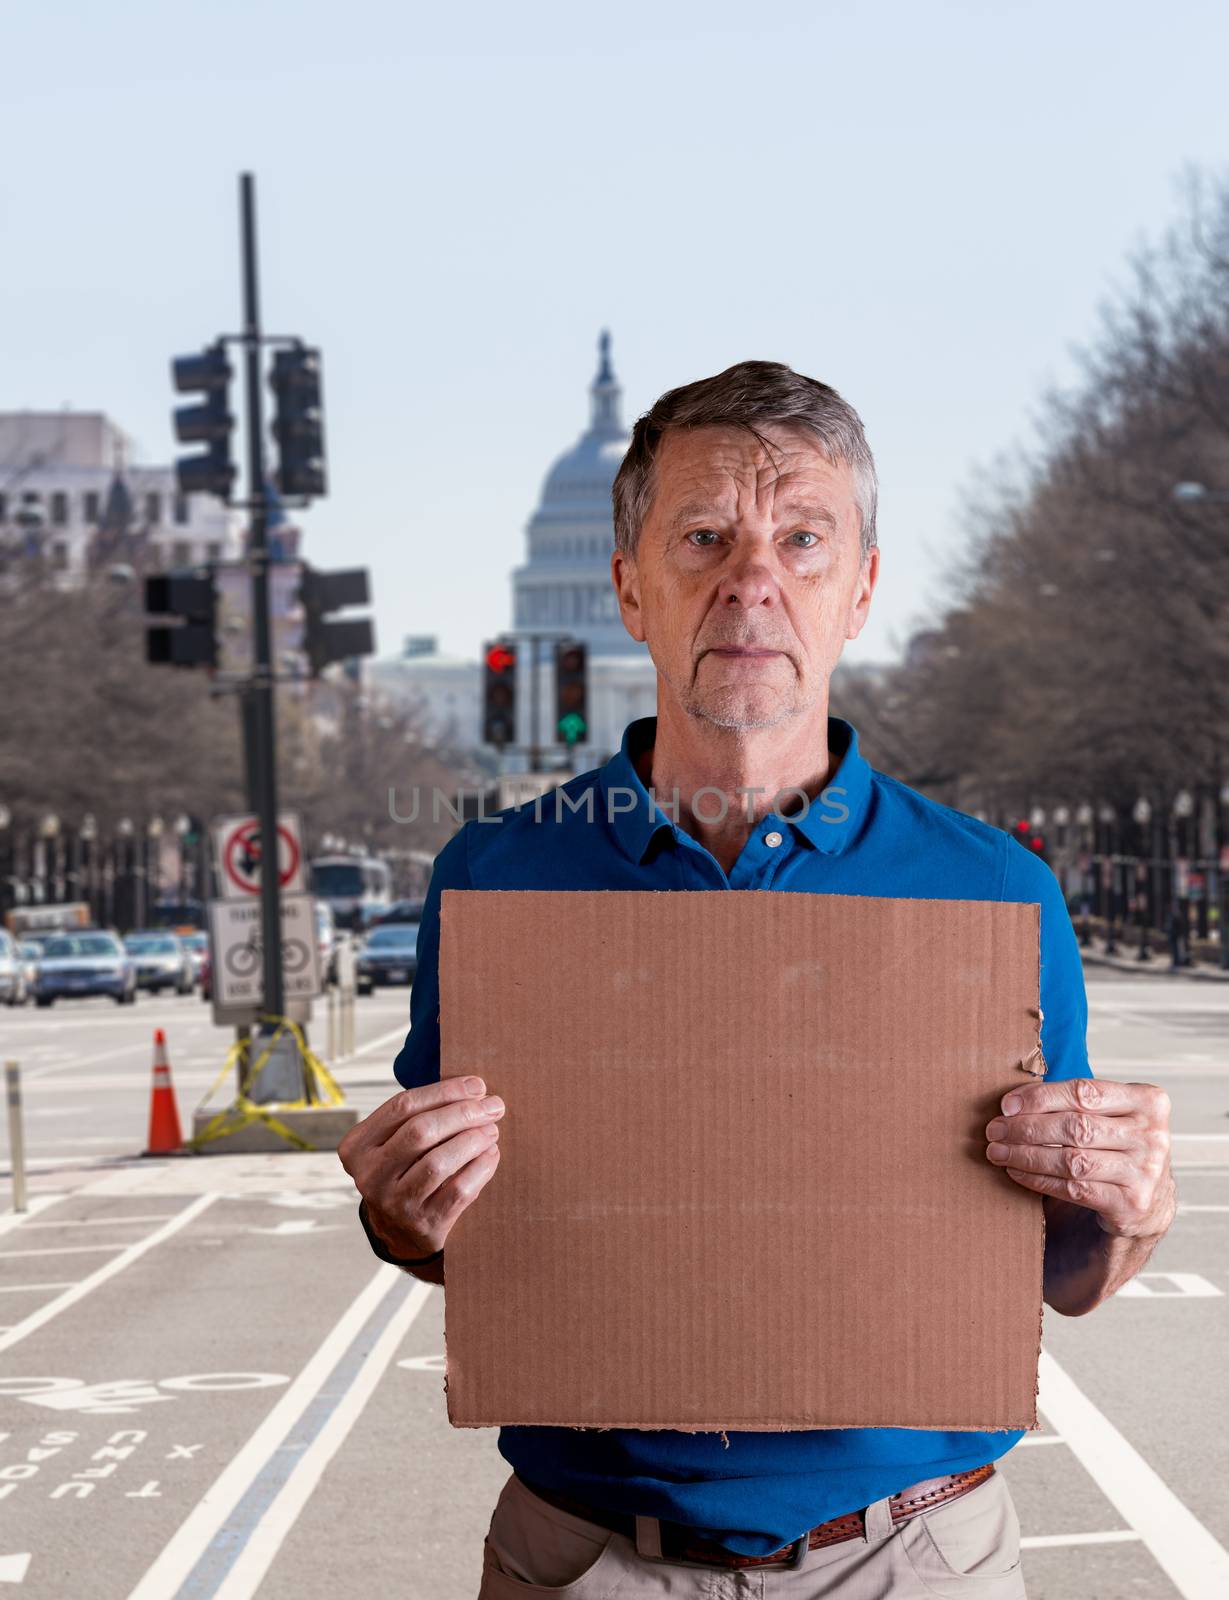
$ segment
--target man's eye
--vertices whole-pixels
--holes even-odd
[[[819,542],[818,537],[812,532],[805,530],[800,530],[791,535],[791,539],[798,541],[808,541],[799,546],[803,548],[811,548]]]
[[[687,535],[688,540],[704,547],[711,547],[711,543],[717,541],[720,536],[713,530],[702,529],[694,530]]]

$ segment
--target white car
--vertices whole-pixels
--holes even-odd
[[[17,944],[6,930],[0,929],[0,999],[10,1006],[25,1005],[28,995],[28,990],[25,961]]]

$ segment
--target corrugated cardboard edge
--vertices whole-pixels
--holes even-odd
[[[590,1432],[625,1431],[665,1431],[692,1434],[714,1434],[722,1440],[723,1448],[729,1449],[728,1429],[698,1428],[689,1423],[659,1424],[648,1430],[634,1422],[602,1424],[544,1424],[569,1431]],[[1041,906],[1036,903],[1029,903],[1035,914],[1037,937],[1037,1006],[1032,1013],[1038,1021],[1035,1047],[1018,1064],[1019,1069],[1033,1077],[1044,1078],[1048,1070],[1041,1044],[1043,1013],[1040,1002],[1041,944]],[[1041,1426],[1038,1415],[1039,1383],[1039,1365],[1044,1329],[1044,1261],[1046,1229],[1044,1207],[1038,1205],[1042,1241],[1038,1289],[1038,1315],[1032,1419],[1021,1431],[1040,1432]],[[990,1433],[1020,1430],[1020,1423],[1006,1426],[1000,1421],[976,1425],[965,1423],[893,1424],[895,1430],[924,1432],[949,1431]],[[854,1423],[842,1424],[828,1423],[821,1431],[856,1431],[864,1425]],[[444,1328],[445,1366],[443,1389],[447,1406],[448,1374],[447,1334]],[[803,1431],[795,1428],[782,1430],[769,1423],[750,1432]],[[441,896],[440,915],[443,922],[447,901],[455,891],[447,891]],[[453,1426],[483,1427],[491,1424],[460,1423],[448,1413]],[[445,1325],[448,1318],[445,1296]]]

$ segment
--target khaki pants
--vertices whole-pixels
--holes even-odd
[[[893,1527],[886,1498],[866,1509],[866,1536],[808,1552],[800,1570],[770,1567],[736,1569],[687,1565],[653,1558],[657,1519],[638,1518],[636,1539],[560,1510],[536,1495],[513,1473],[502,1488],[484,1546],[483,1573],[478,1600],[515,1600],[534,1595],[557,1595],[572,1600],[648,1600],[658,1597],[716,1600],[755,1597],[759,1600],[929,1600],[934,1596],[980,1600],[1027,1600],[1021,1568],[1019,1520],[1003,1475],[997,1472],[967,1493]]]

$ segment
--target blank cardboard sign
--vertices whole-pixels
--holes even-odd
[[[952,1430],[1035,1429],[1044,1236],[1043,1203],[986,1160],[985,1126],[1023,1072],[1041,1075],[1038,905],[777,892],[445,891],[441,915],[441,1076],[478,1072],[505,1101],[499,1169],[452,1229],[446,1248],[445,1328],[448,1417],[455,1426],[535,1425],[696,1431],[892,1427]]]

